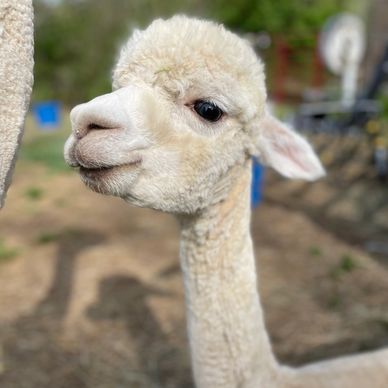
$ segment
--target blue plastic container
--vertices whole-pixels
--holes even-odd
[[[251,202],[252,208],[256,208],[262,201],[263,197],[264,175],[264,171],[265,171],[264,167],[254,159],[253,158],[252,169],[252,175],[251,198]]]
[[[53,130],[58,128],[60,124],[61,116],[61,104],[57,101],[45,101],[34,104],[33,109],[34,116],[36,121],[39,128],[47,130]]]

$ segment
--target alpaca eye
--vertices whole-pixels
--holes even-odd
[[[222,116],[223,115],[223,111],[216,105],[214,103],[202,100],[197,100],[194,104],[194,109],[197,114],[206,120],[211,122],[215,122],[219,120]]]

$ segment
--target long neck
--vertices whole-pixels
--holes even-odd
[[[244,166],[238,167],[235,171],[235,185],[231,187],[225,200],[208,208],[199,214],[181,219],[181,265],[184,277],[189,336],[195,381],[199,388],[242,387],[252,378],[253,370],[260,378],[254,382],[263,386],[274,377],[276,366],[264,324],[263,315],[258,295],[255,263],[250,232],[250,197],[251,165],[248,161]]]
[[[265,327],[258,293],[255,263],[250,234],[250,163],[235,169],[234,183],[225,199],[194,216],[181,218],[181,265],[184,277],[190,346],[195,380],[198,388],[304,388],[308,387],[331,388],[348,388],[385,387],[388,380],[388,349],[311,364],[301,368],[293,369],[278,365],[273,355]]]

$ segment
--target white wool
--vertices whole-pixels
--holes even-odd
[[[31,0],[0,0],[0,7],[0,208],[3,206],[7,190],[10,184],[17,153],[23,132],[25,116],[27,112],[33,81],[33,13]]]

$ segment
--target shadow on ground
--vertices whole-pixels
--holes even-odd
[[[181,372],[176,370],[181,361],[181,350],[176,348],[170,341],[169,337],[162,331],[156,318],[147,303],[147,298],[154,295],[168,298],[171,294],[143,284],[137,278],[119,275],[102,279],[99,288],[99,295],[97,303],[89,307],[88,316],[95,321],[103,320],[120,321],[124,322],[128,334],[133,340],[135,350],[142,372],[146,374],[151,381],[153,386],[158,387],[174,386],[191,387],[189,370],[183,371],[187,376],[182,376]],[[176,385],[170,385],[174,381]]]
[[[102,279],[99,288],[98,301],[85,312],[92,321],[121,321],[125,325],[128,336],[134,339],[135,352],[138,356],[138,382],[131,377],[132,384],[123,376],[115,376],[112,380],[112,385],[91,383],[91,377],[96,375],[95,368],[99,368],[98,354],[92,354],[76,346],[67,344],[61,338],[63,323],[70,303],[75,269],[77,257],[85,250],[104,242],[105,238],[101,233],[91,230],[74,230],[65,234],[58,240],[54,278],[47,294],[30,315],[23,316],[8,325],[2,327],[1,333],[4,340],[2,344],[3,372],[0,376],[0,387],[5,388],[27,387],[32,388],[82,388],[99,386],[109,388],[114,386],[149,387],[192,387],[190,370],[177,370],[176,365],[181,363],[182,353],[169,342],[169,338],[164,334],[147,303],[146,298],[151,295],[170,296],[165,291],[143,285],[137,278],[125,276],[115,276]],[[130,360],[121,360],[123,364],[127,361],[130,370]]]

